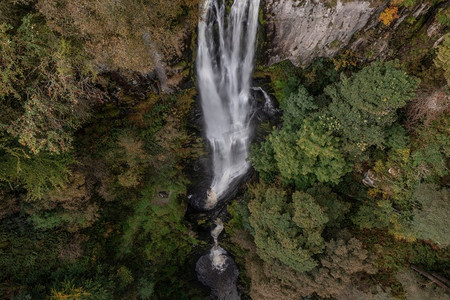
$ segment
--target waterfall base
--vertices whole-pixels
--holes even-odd
[[[211,209],[215,207],[218,201],[218,196],[214,190],[213,188],[210,188],[207,194],[207,197],[205,203],[205,208],[207,209]]]
[[[199,259],[196,264],[196,268],[197,276],[200,282],[211,289],[211,295],[213,299],[232,300],[240,299],[237,289],[237,281],[239,274],[237,266],[233,260],[223,248],[219,247],[213,247],[210,252]]]

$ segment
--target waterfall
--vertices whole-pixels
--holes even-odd
[[[205,208],[210,209],[214,207],[219,199],[224,196],[232,183],[246,173],[249,168],[248,158],[251,133],[250,118],[252,107],[250,101],[250,86],[253,67],[259,8],[259,0],[235,0],[228,12],[227,1],[223,0],[205,0],[203,8],[202,16],[199,22],[198,36],[197,71],[201,103],[205,124],[205,134],[211,148],[213,180],[206,196]]]
[[[202,16],[199,22],[198,33],[197,76],[202,109],[204,118],[205,134],[211,150],[212,166],[212,182],[202,204],[204,209],[213,209],[217,203],[229,190],[231,185],[239,180],[248,170],[250,166],[247,160],[252,132],[251,121],[254,110],[251,101],[250,88],[253,66],[260,0],[234,0],[232,7],[228,6],[229,0],[205,0],[202,10]],[[224,249],[219,246],[218,238],[224,227],[220,218],[214,221],[216,226],[211,232],[214,244],[209,253],[200,257],[196,264],[196,270],[198,278],[203,284],[210,287],[213,298],[222,299],[240,299],[236,284],[239,273],[237,266],[230,255]]]
[[[267,112],[271,114],[274,114],[276,111],[271,99],[265,90],[260,87],[253,87],[252,89],[256,91],[260,91],[262,93],[265,100],[264,109]]]

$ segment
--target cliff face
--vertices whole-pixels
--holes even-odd
[[[373,14],[377,12],[377,8],[371,7],[371,2],[363,1],[356,1],[343,3],[339,1],[334,4],[327,5],[325,1],[303,0],[299,1],[293,0],[267,0],[263,2],[268,34],[272,41],[268,49],[269,65],[287,59],[291,60],[294,65],[301,66],[307,65],[315,57],[331,57],[348,44],[354,33],[365,27]]]
[[[448,31],[448,27],[437,21],[437,13],[447,11],[450,6],[450,1],[440,1],[416,0],[412,6],[399,6],[397,16],[388,25],[379,23],[379,15],[389,4],[389,0],[336,0],[282,0],[262,0],[262,7],[264,14],[264,24],[266,35],[265,58],[269,65],[285,60],[290,60],[294,65],[305,67],[314,59],[318,57],[332,57],[344,48],[350,49],[362,59],[373,60],[378,58],[385,59],[398,58],[398,55],[409,56],[415,61],[421,61],[423,57],[430,49],[435,48],[442,42],[443,36]],[[423,49],[422,54],[414,52],[414,48]]]

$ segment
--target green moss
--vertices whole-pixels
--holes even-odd
[[[296,77],[297,79],[301,69],[294,66],[288,59],[279,63],[273,65],[269,67],[263,67],[261,66],[256,69],[254,76],[257,77],[262,77],[269,76],[271,80],[272,86],[275,92],[275,96],[278,101],[282,101],[292,90],[290,88],[286,89],[286,87],[290,86],[289,82],[292,82]],[[298,82],[296,85],[298,86]]]
[[[264,26],[268,23],[267,22],[264,17],[264,12],[262,8],[259,9],[258,21],[260,25]]]
[[[329,44],[329,48],[334,49],[339,49],[341,47],[342,43],[340,40],[337,39],[335,40]]]
[[[441,8],[438,13],[437,12],[436,18],[439,23],[444,26],[450,26],[450,8],[448,7],[446,8]]]

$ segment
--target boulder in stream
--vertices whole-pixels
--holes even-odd
[[[196,271],[199,281],[211,289],[211,296],[213,299],[226,300],[231,300],[240,299],[236,285],[239,273],[237,266],[234,261],[225,250],[220,247],[213,247],[209,253],[200,257],[196,264]]]

